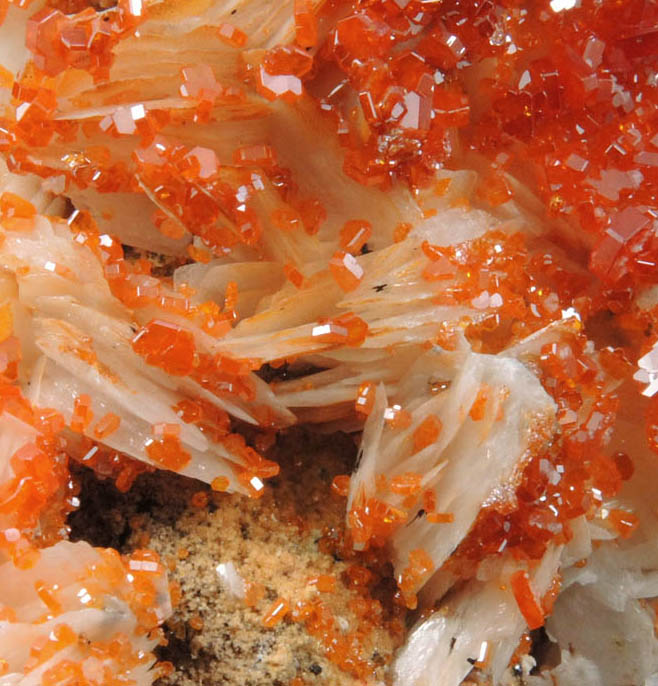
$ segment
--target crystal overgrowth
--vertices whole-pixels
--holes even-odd
[[[218,0],[197,15],[187,3],[133,0],[109,3],[0,1],[0,394],[1,406],[0,557],[15,583],[67,547],[66,515],[79,503],[68,460],[79,460],[126,491],[141,472],[163,467],[205,481],[215,489],[260,497],[280,467],[262,453],[276,431],[300,423],[359,435],[360,459],[353,475],[336,478],[331,492],[347,499],[346,530],[324,539],[335,552],[365,560],[389,549],[401,607],[440,611],[414,629],[392,672],[399,686],[415,686],[425,669],[456,685],[475,667],[497,682],[510,663],[519,663],[524,632],[544,625],[563,650],[563,664],[534,681],[570,679],[580,664],[612,686],[643,682],[658,669],[656,646],[632,643],[622,667],[610,666],[583,636],[596,634],[602,646],[613,643],[609,620],[571,636],[568,603],[581,603],[593,617],[613,612],[636,628],[654,621],[651,550],[658,525],[646,484],[654,481],[658,441],[656,261],[658,10],[653,2],[630,0],[626,3],[374,0],[368,2],[250,1],[237,12]],[[148,683],[159,674],[147,656],[169,607],[161,565],[148,551],[123,562],[106,551],[84,550],[89,563],[75,580],[91,575],[142,638],[115,635],[110,673],[91,673],[83,655],[47,666],[41,683],[130,678]],[[343,670],[366,680],[372,665],[361,649],[359,632],[342,636],[327,607],[279,597],[261,620],[266,630],[288,620],[302,623]],[[48,564],[34,591],[51,622],[67,604]],[[61,627],[48,638],[48,661],[77,641],[75,628]],[[627,561],[628,582],[612,602],[596,593]],[[345,582],[358,589],[372,584],[372,572],[355,562]],[[0,673],[32,672],[42,663],[10,664],[0,655]],[[21,614],[10,597],[1,617]],[[157,597],[157,617],[144,610]]]

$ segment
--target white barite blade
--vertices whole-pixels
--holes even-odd
[[[499,356],[472,355],[466,362],[460,374],[447,391],[438,415],[445,430],[456,424],[460,427],[436,459],[447,462],[435,484],[437,512],[453,513],[454,521],[439,528],[422,517],[415,519],[396,536],[394,543],[399,567],[405,565],[412,549],[423,548],[432,558],[437,569],[441,566],[465,536],[485,503],[503,502],[510,497],[509,486],[530,456],[530,452],[546,444],[554,430],[555,405],[535,376],[516,360]],[[476,422],[467,415],[483,384],[490,389],[491,400],[485,417]],[[501,400],[496,407],[496,393]]]
[[[509,576],[522,567],[509,559],[503,573],[505,578],[496,578],[487,582],[471,581],[443,603],[439,609],[412,629],[394,664],[394,686],[459,686],[472,669],[475,663],[490,675],[494,684],[498,682],[526,628],[526,624],[508,584]],[[558,569],[561,548],[550,547],[541,562],[530,576],[533,588],[539,597],[549,588]]]
[[[220,477],[230,483],[229,490],[245,491],[235,476],[235,467],[245,466],[243,457],[229,451],[221,441],[211,441],[193,424],[182,421],[176,408],[182,400],[201,399],[247,423],[258,424],[264,418],[275,426],[287,426],[295,421],[294,415],[277,399],[268,385],[252,372],[245,377],[254,395],[248,400],[231,393],[213,393],[192,379],[170,375],[163,370],[147,364],[133,349],[132,340],[140,324],[159,316],[179,325],[194,335],[197,349],[208,350],[214,341],[197,323],[176,315],[142,309],[138,314],[130,311],[111,293],[100,262],[90,249],[73,241],[69,227],[61,221],[37,215],[32,231],[7,231],[0,252],[0,265],[6,268],[0,285],[3,296],[12,304],[14,330],[23,343],[19,382],[27,398],[37,406],[57,409],[68,423],[71,418],[75,399],[84,394],[91,397],[93,416],[97,421],[111,412],[120,419],[119,427],[108,436],[95,436],[93,424],[84,429],[89,438],[100,441],[110,448],[152,464],[144,448],[152,439],[153,425],[165,423],[179,426],[181,447],[190,455],[190,461],[180,472],[209,483]]]
[[[505,503],[513,494],[515,479],[532,452],[542,448],[554,432],[555,404],[543,389],[537,378],[515,359],[499,356],[436,351],[428,353],[407,375],[416,383],[408,383],[387,404],[397,403],[411,412],[411,425],[402,431],[385,426],[370,439],[369,426],[383,423],[383,410],[373,411],[367,421],[362,447],[363,457],[351,481],[349,509],[358,497],[375,495],[375,476],[383,473],[388,479],[409,472],[421,475],[423,489],[432,488],[436,496],[436,511],[451,514],[454,521],[438,525],[417,514],[422,506],[420,502],[408,512],[408,524],[398,529],[393,539],[396,574],[402,573],[412,550],[421,549],[428,553],[437,569],[445,562],[468,532],[484,504]],[[436,417],[442,426],[436,442],[414,453],[413,433],[427,417]],[[426,367],[425,374],[444,384],[445,390],[436,394],[429,393],[427,381],[419,383],[421,365]],[[487,398],[482,418],[476,421],[468,415],[483,388]],[[402,506],[402,498],[390,494],[386,501],[398,508]]]
[[[141,686],[150,686],[155,676],[151,671],[156,659],[150,652],[158,644],[158,637],[145,632],[136,613],[135,597],[140,597],[133,586],[132,563],[122,563],[117,553],[112,550],[109,557],[103,557],[104,551],[98,550],[83,542],[73,543],[62,541],[39,552],[39,558],[31,569],[19,569],[9,562],[0,565],[0,606],[12,608],[12,621],[0,620],[0,645],[7,670],[4,683],[37,686],[41,684],[44,673],[66,660],[81,666],[92,683],[103,683],[105,677],[126,679]],[[156,624],[162,623],[172,611],[166,574],[162,565],[152,559],[135,561],[135,569],[148,570],[141,581],[140,592],[150,586],[154,601],[147,611],[152,612]],[[129,668],[121,656],[94,650],[93,642],[103,645],[121,636],[130,637],[133,651],[144,656]],[[33,660],[33,648],[45,640],[51,640],[56,648],[42,660]],[[64,628],[75,635],[75,640],[57,642],[57,634]],[[53,606],[47,606],[43,600],[49,596],[40,591],[43,584],[51,595]]]

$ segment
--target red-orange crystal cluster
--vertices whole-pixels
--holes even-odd
[[[283,161],[290,153],[267,133],[254,141],[248,124],[266,112],[304,106],[336,134],[344,173],[364,186],[382,189],[408,187],[427,219],[437,211],[423,200],[447,195],[452,181],[435,177],[438,169],[476,168],[479,177],[473,197],[452,197],[451,206],[467,209],[472,201],[496,213],[517,200],[552,227],[551,243],[568,247],[575,266],[542,243],[513,232],[491,231],[465,245],[421,245],[422,281],[438,307],[456,306],[483,313],[477,322],[461,321],[466,337],[476,352],[495,353],[552,322],[577,314],[582,323],[541,349],[535,362],[542,384],[557,405],[558,437],[549,446],[533,447],[516,486],[514,508],[485,507],[448,564],[452,571],[467,577],[484,557],[510,550],[517,559],[539,560],[551,542],[569,542],[573,517],[593,515],[633,474],[633,460],[624,453],[606,454],[606,442],[619,404],[613,388],[656,343],[658,308],[639,307],[636,295],[658,281],[658,6],[649,0],[582,1],[565,10],[546,0],[337,0],[328,3],[294,0],[288,44],[250,51],[252,38],[228,20],[213,27],[212,36],[227,63],[234,59],[237,76],[222,75],[223,62],[184,64],[149,98],[113,83],[112,66],[129,40],[137,45],[150,8],[140,0],[123,0],[100,10],[81,2],[48,2],[33,13],[28,2],[0,1],[0,26],[9,12],[25,12],[28,62],[16,75],[1,66],[0,150],[10,172],[36,174],[59,191],[117,194],[153,203],[150,219],[162,239],[198,263],[243,254],[260,257],[273,234],[280,242],[317,235],[330,216],[320,197],[303,195]],[[54,409],[33,407],[16,385],[21,355],[10,304],[0,306],[0,409],[33,436],[9,456],[10,477],[0,485],[0,550],[22,568],[33,566],[39,549],[66,534],[65,516],[76,504],[76,489],[67,470],[67,450],[125,490],[145,467],[98,444],[124,429],[117,413],[94,410],[94,399],[84,392],[71,399],[70,422]],[[256,402],[255,372],[261,362],[208,352],[237,322],[239,295],[236,283],[227,283],[222,307],[151,273],[148,260],[127,260],[119,240],[97,229],[90,215],[76,210],[68,219],[73,242],[96,254],[112,295],[138,318],[130,346],[155,372],[196,382],[208,394],[245,406]],[[415,471],[375,476],[375,494],[356,493],[348,516],[349,548],[382,547],[420,504],[429,523],[451,524],[454,515],[436,511],[436,495]],[[249,494],[257,497],[278,469],[233,432],[229,415],[203,398],[187,398],[171,409],[238,459],[232,474]],[[268,629],[287,619],[304,623],[341,667],[364,679],[370,668],[357,643],[341,636],[323,603],[295,604],[279,597],[262,619]],[[341,220],[323,272],[339,290],[357,299],[367,274],[368,245],[381,229],[359,215]],[[321,318],[310,326],[306,342],[319,347],[360,348],[370,335],[369,323],[352,311]],[[180,471],[193,459],[181,442],[179,424],[155,423],[144,451],[157,465]],[[135,585],[133,609],[146,631],[158,625],[149,610],[154,591],[147,577],[160,563],[144,551],[128,563]],[[32,231],[37,211],[32,203],[9,191],[0,194],[0,220],[7,231]],[[417,587],[434,571],[430,556],[417,548],[398,579],[401,601],[413,608]],[[536,596],[526,572],[516,572],[510,587],[530,628],[537,628],[550,608]],[[194,143],[191,127],[218,129],[244,116],[246,136],[212,148]],[[415,455],[440,442],[444,426],[431,414],[412,428],[410,452]],[[612,507],[602,522],[624,538],[639,525],[634,513]],[[282,262],[282,273],[295,291],[303,291],[314,279],[296,258]],[[374,411],[376,384],[360,384],[353,402],[356,418],[365,419]],[[43,675],[44,685],[81,682],[79,665],[63,663]],[[394,404],[384,414],[387,430],[404,431],[413,424],[409,410]],[[483,384],[469,411],[470,421],[483,421],[494,390]],[[647,439],[658,453],[658,402],[654,397],[647,411]],[[119,584],[124,574],[122,563],[108,554],[102,576]],[[593,352],[584,334],[599,331],[607,321],[613,333]],[[41,582],[37,593],[49,610],[57,610],[57,590]],[[60,626],[48,640],[60,647],[78,640],[71,630]],[[369,584],[368,570],[355,564],[348,575],[354,588]],[[254,416],[267,430],[277,425],[269,408],[254,406]],[[428,343],[454,350],[454,333],[443,329]],[[401,220],[391,231],[396,245],[408,238],[413,225]],[[331,490],[341,498],[349,493],[349,477],[336,477]],[[70,268],[53,260],[47,269],[66,280],[74,277]],[[76,353],[101,373],[92,345]],[[131,656],[127,642],[117,639],[105,652]],[[92,84],[103,93],[100,106],[89,102]],[[529,202],[517,181],[529,187],[542,202]],[[317,577],[317,590],[329,593],[334,583]],[[211,484],[220,492],[230,487],[223,475]]]

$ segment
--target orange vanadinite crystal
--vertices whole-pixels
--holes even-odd
[[[50,502],[54,501],[54,495],[66,484],[67,474],[66,465],[58,459],[57,450],[41,441],[43,449],[32,443],[27,443],[17,450],[9,461],[13,475],[0,484],[0,513],[8,517],[9,526],[15,525],[26,531],[35,526],[41,513]]]
[[[513,196],[513,192],[508,181],[502,173],[498,172],[493,172],[482,180],[478,189],[478,193],[482,199],[492,207],[496,207],[510,200]]]
[[[175,671],[175,667],[173,663],[168,661],[160,661],[155,664],[153,668],[155,680],[162,679],[171,676]]]
[[[302,227],[303,223],[298,213],[294,209],[287,207],[282,207],[274,210],[271,214],[271,221],[276,227],[283,231],[292,231]]]
[[[261,498],[265,492],[264,484],[260,476],[255,471],[250,468],[238,467],[232,467],[232,469],[238,482],[245,489],[248,496],[255,499]]]
[[[287,600],[279,597],[271,605],[261,620],[264,627],[268,628],[272,628],[279,624],[290,611],[290,606]]]
[[[93,420],[93,412],[91,408],[92,401],[90,396],[86,394],[83,394],[75,398],[72,416],[70,424],[70,428],[74,431],[81,433],[87,430]]]
[[[132,3],[122,2],[106,12],[96,12],[89,6],[76,13],[66,14],[49,7],[42,9],[29,19],[27,27],[26,43],[33,56],[36,66],[49,76],[55,76],[70,67],[84,69],[90,73],[96,80],[108,77],[113,58],[113,47],[123,37],[134,31],[144,19],[146,14],[141,2]]]
[[[289,103],[293,103],[301,97],[303,90],[301,79],[293,74],[270,74],[264,65],[259,68],[257,85],[259,92],[267,99],[272,101],[279,98]]]
[[[11,304],[7,303],[0,306],[0,343],[5,341],[13,334],[13,316]]]
[[[263,64],[268,73],[272,75],[293,75],[300,78],[308,74],[311,70],[313,66],[313,57],[304,50],[295,45],[286,45],[284,46],[279,46],[267,52],[263,61]]]
[[[184,376],[190,374],[194,368],[195,345],[193,333],[173,323],[162,320],[152,320],[137,333],[132,341],[133,349],[139,354],[144,357],[147,363],[161,368],[168,373],[177,376]]]
[[[314,341],[324,344],[343,344],[353,347],[359,347],[364,341],[368,332],[368,326],[364,321],[352,313],[345,313],[345,314],[326,320],[321,321],[313,327],[311,335]]]
[[[414,452],[418,452],[437,441],[441,432],[442,426],[441,422],[438,417],[431,415],[423,420],[415,429],[413,435]]]
[[[222,23],[217,28],[217,35],[222,40],[233,47],[239,48],[244,46],[247,40],[247,36],[243,31],[229,23]]]
[[[249,607],[255,607],[265,596],[266,590],[264,586],[257,582],[245,582],[245,604]]]
[[[46,637],[40,637],[34,642],[30,648],[30,657],[25,666],[25,670],[29,671],[46,662],[60,651],[74,645],[78,640],[78,636],[74,630],[67,624],[63,623],[59,623],[54,628],[51,634]]]
[[[233,154],[233,161],[236,166],[243,166],[270,167],[276,165],[276,152],[271,146],[262,144],[256,145],[244,146],[236,149]]]
[[[163,235],[176,240],[183,238],[186,234],[186,230],[185,226],[169,217],[159,212],[153,216],[153,222],[158,229]]]
[[[319,575],[308,580],[308,584],[315,587],[319,592],[324,593],[332,593],[335,591],[336,583],[336,578],[332,575]]]
[[[41,580],[37,580],[34,585],[37,594],[42,603],[47,607],[48,611],[54,615],[60,614],[62,610],[62,605],[57,597],[59,590],[59,586],[57,585],[48,584]]]
[[[200,408],[202,413],[200,419],[196,422],[202,432],[209,434],[215,440],[220,441],[230,433],[230,419],[228,413],[205,400],[197,400],[196,403]]]
[[[148,457],[159,465],[167,469],[174,471],[178,471],[186,466],[191,461],[191,456],[183,447],[179,437],[180,433],[180,426],[176,424],[159,424],[153,426],[153,438],[147,441],[145,447],[145,451]]]
[[[173,407],[179,417],[186,423],[190,423],[199,421],[203,415],[202,405],[198,402],[185,398],[184,398]]]
[[[415,473],[408,472],[406,473],[397,475],[391,478],[390,485],[391,492],[400,495],[407,496],[419,494],[422,489],[422,475]]]
[[[305,282],[304,276],[301,273],[297,268],[290,264],[286,264],[283,269],[287,280],[291,282],[295,287],[295,288],[299,289],[303,287]]]
[[[372,541],[380,542],[390,537],[407,519],[407,511],[390,505],[384,501],[373,497],[368,498],[360,494],[354,501],[348,515],[348,523],[354,543],[355,549],[362,550],[367,548]]]
[[[405,601],[406,606],[410,609],[415,609],[417,605],[416,591],[427,579],[434,569],[434,564],[431,558],[427,552],[421,549],[417,549],[409,552],[409,564],[398,577],[398,586]]]
[[[196,64],[196,65],[183,68],[181,71],[182,84],[180,87],[180,92],[183,97],[213,103],[219,96],[222,92],[222,88],[216,79],[213,70],[209,65],[203,64]]]
[[[356,564],[353,564],[349,566],[345,572],[345,576],[350,587],[355,588],[364,588],[371,584],[374,578],[373,573],[364,566]]]
[[[318,36],[317,19],[314,13],[312,4],[307,0],[294,0],[294,15],[296,38],[297,43],[304,48],[312,48],[318,43]]]
[[[344,224],[340,232],[340,247],[345,251],[355,255],[360,253],[372,234],[372,226],[369,222],[361,220],[351,220]]]
[[[421,248],[424,254],[432,261],[437,261],[441,260],[449,255],[449,249],[443,249],[440,247],[431,244],[426,240],[421,243]]]
[[[332,257],[329,263],[329,269],[334,279],[343,291],[348,292],[357,288],[363,279],[364,271],[353,255],[344,251],[338,251]]]
[[[317,233],[320,227],[327,220],[327,211],[319,199],[315,198],[307,198],[299,202],[297,206],[305,229],[308,234],[313,235]]]
[[[620,537],[625,538],[630,538],[639,525],[639,518],[634,514],[625,510],[612,508],[608,511],[606,519],[613,527]]]
[[[81,663],[66,659],[60,661],[55,665],[44,671],[41,680],[42,686],[59,686],[63,684],[83,683],[86,681]]]
[[[530,630],[540,628],[544,623],[544,613],[540,604],[531,585],[529,577],[526,571],[521,570],[514,573],[510,580],[511,588],[519,608]]]
[[[241,478],[245,478],[249,481],[254,476],[266,479],[278,475],[280,468],[278,464],[264,458],[256,451],[246,444],[244,437],[240,434],[232,433],[221,440],[228,451],[239,457],[247,468],[247,473],[238,476]]]
[[[348,493],[349,493],[350,479],[349,475],[337,475],[332,479],[331,489],[332,493],[341,497],[347,497]]]
[[[433,188],[433,193],[438,196],[444,196],[450,187],[452,180],[451,178],[444,178],[436,181]]]
[[[33,225],[33,219],[36,213],[35,207],[30,202],[11,192],[3,192],[0,196],[0,221],[6,229],[16,231],[24,230],[28,231],[32,229]]]
[[[398,243],[406,239],[412,228],[413,228],[411,224],[406,222],[402,222],[397,224],[394,230],[393,237],[394,242]]]
[[[94,436],[100,440],[112,434],[119,428],[121,421],[120,417],[114,413],[110,412],[105,415],[98,421],[93,430]]]
[[[442,524],[446,524],[454,522],[454,513],[449,513],[429,512],[427,515],[427,521],[431,523]]]
[[[432,245],[425,241],[420,245],[423,251],[430,261],[423,271],[423,278],[427,281],[442,281],[454,279],[457,273],[457,266],[450,260],[448,251]]]
[[[211,483],[211,488],[215,491],[220,492],[224,492],[228,490],[230,483],[229,479],[223,476],[219,476],[214,479]]]
[[[24,536],[15,528],[10,528],[0,531],[0,548],[9,558],[17,569],[27,570],[33,568],[39,559],[39,550]]]
[[[238,286],[236,282],[230,281],[226,287],[224,305],[224,311],[230,314],[231,318],[236,319],[235,309],[236,309],[238,297]]]
[[[16,623],[17,619],[16,611],[10,607],[0,606],[0,617],[1,621],[7,621],[5,622]]]
[[[364,382],[359,386],[355,403],[355,408],[356,412],[367,417],[372,411],[375,401],[376,389],[374,384],[370,382]]]
[[[209,500],[209,494],[205,491],[198,491],[191,497],[190,502],[190,506],[201,509],[207,507]]]
[[[45,408],[35,408],[33,427],[48,437],[53,436],[63,430],[66,425],[64,418],[58,411],[46,406]]]
[[[470,418],[474,421],[481,421],[484,417],[487,403],[489,396],[490,389],[485,385],[480,388],[474,401],[469,411]]]
[[[384,412],[384,418],[388,426],[389,426],[393,429],[404,429],[409,427],[412,422],[412,417],[410,413],[402,408],[400,405],[392,405],[394,406],[387,407]]]
[[[428,489],[423,491],[422,498],[422,502],[425,513],[434,513],[436,509],[436,492],[432,489]]]

